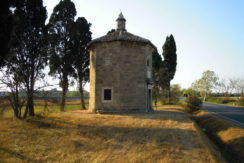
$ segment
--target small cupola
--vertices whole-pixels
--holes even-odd
[[[121,11],[119,15],[119,16],[116,21],[117,21],[117,27],[116,31],[126,31],[126,29],[125,24],[126,20],[123,15]]]

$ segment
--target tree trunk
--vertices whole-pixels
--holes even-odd
[[[27,103],[26,107],[23,117],[23,119],[26,119],[27,116],[29,111],[28,106],[28,105]],[[26,102],[28,103],[28,101]]]
[[[30,82],[30,86],[29,89],[30,87],[28,94],[28,98],[29,104],[28,102],[29,115],[31,116],[35,116],[34,107],[34,101],[33,103],[34,97],[34,86],[35,82],[34,75],[35,75],[34,70],[35,69],[34,60],[32,60],[31,71],[30,77],[30,81],[28,82]]]
[[[80,87],[79,89],[80,93],[81,103],[82,109],[86,109],[85,104],[84,98],[84,94],[83,87]]]
[[[170,81],[168,81],[168,89],[167,87],[168,91],[168,104],[170,104],[171,100],[170,102],[171,94],[170,85]],[[169,78],[169,80],[170,80],[170,79]]]
[[[62,95],[61,102],[60,111],[64,112],[62,111],[64,111],[65,103],[65,96],[66,94],[64,88],[62,90]]]
[[[81,83],[83,82],[82,73],[79,73],[79,89],[81,101],[81,105],[82,109],[86,109],[85,105],[84,96],[83,84]]]
[[[156,111],[157,109],[157,97],[155,97],[154,106],[155,104]]]
[[[29,116],[35,116],[34,109],[33,97],[33,93],[31,90],[31,92],[28,96],[28,106],[29,112]]]
[[[22,106],[19,106],[18,109],[18,116],[21,120],[22,116]]]
[[[21,114],[19,106],[19,99],[18,92],[19,94],[18,89],[18,85],[17,83],[11,91],[9,99],[10,103],[14,113],[14,119],[21,119]]]
[[[155,85],[155,88],[153,89],[155,101],[154,102],[154,104],[157,111],[157,106],[159,95],[159,90],[160,92],[159,87],[158,85]]]
[[[30,89],[32,88],[27,88],[27,103],[26,108],[27,106],[26,111],[28,111],[30,117],[31,116],[35,116],[34,110],[33,95],[33,90]]]
[[[68,77],[66,76],[63,77],[62,86],[62,95],[61,102],[60,111],[63,111],[61,112],[65,111],[66,96],[66,95],[68,88]]]
[[[14,119],[20,119],[19,113],[18,106],[16,106],[16,102],[13,107],[14,107],[13,111],[14,109]]]

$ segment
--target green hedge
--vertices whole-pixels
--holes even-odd
[[[187,96],[185,108],[187,112],[191,112],[190,113],[200,110],[202,105],[202,100],[199,98],[195,96],[189,96],[188,98]]]

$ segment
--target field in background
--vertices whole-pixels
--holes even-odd
[[[244,107],[244,97],[209,97],[208,99],[207,97],[207,102],[215,103],[218,104],[222,104],[231,106]]]
[[[172,106],[159,107],[154,113],[126,114],[115,115],[117,114],[90,114],[85,111],[78,110],[56,113],[52,113],[46,116],[40,116],[33,118],[29,118],[25,121],[14,121],[10,118],[4,118],[0,119],[0,162],[60,162],[58,161],[67,162],[194,162],[198,163],[213,162],[225,162],[217,151],[213,150],[210,152],[206,142],[199,133],[195,127],[188,114],[179,111],[180,107],[176,108]]]
[[[46,102],[42,100],[36,100],[35,102],[34,100],[35,108],[35,113],[38,114],[47,114],[56,112],[60,112],[60,103],[58,102],[49,102],[51,101]],[[12,117],[13,117],[13,111],[8,101],[5,101],[0,104],[0,118],[3,117],[7,118]],[[65,111],[79,110],[81,109],[81,105],[80,100],[73,100],[71,101],[66,101]],[[85,100],[86,108],[88,108],[89,104],[88,105],[88,100]],[[22,114],[24,112],[25,108],[25,106],[23,106],[22,110]]]

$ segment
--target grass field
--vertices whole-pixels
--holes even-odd
[[[241,97],[209,97],[208,99],[207,97],[207,102],[215,103],[218,104],[222,104],[230,106],[240,107],[244,107],[244,97],[239,98]]]
[[[197,131],[194,124],[190,119],[186,113],[179,111],[180,107],[176,107],[159,107],[158,110],[152,113],[124,114],[117,115],[115,114],[91,114],[85,111],[76,110],[59,113],[52,113],[45,116],[38,116],[34,118],[30,118],[25,121],[13,120],[7,117],[0,119],[0,162],[194,162],[198,163],[213,162],[225,162],[217,151],[209,148],[211,148]]]
[[[52,113],[61,111],[60,110],[60,105],[59,103],[55,103],[49,102],[48,101],[46,109],[45,107],[45,102],[43,101],[35,101],[35,113],[38,114],[42,114],[46,115]],[[8,118],[13,117],[13,112],[11,108],[9,103],[7,101],[5,102],[0,104],[0,118],[2,117]],[[75,100],[73,101],[66,101],[65,111],[69,111],[82,109],[81,108],[80,100]],[[85,101],[86,108],[88,108],[88,101]],[[22,113],[24,113],[25,107],[22,108]]]

